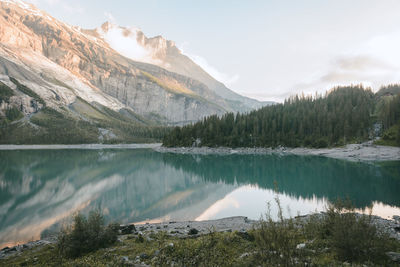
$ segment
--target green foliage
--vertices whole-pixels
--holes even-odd
[[[272,266],[295,266],[300,256],[300,251],[296,247],[301,241],[300,231],[295,226],[294,220],[292,218],[285,220],[282,215],[282,211],[279,198],[276,197],[275,200],[278,206],[278,221],[273,221],[270,213],[270,209],[268,206],[268,212],[265,219],[260,220],[257,230],[254,231],[255,241],[257,246],[257,250],[261,260],[264,264]]]
[[[27,95],[31,97],[36,100],[36,101],[40,103],[45,107],[46,105],[45,101],[37,94],[29,88],[22,84],[18,82],[15,78],[9,77],[12,82],[16,85],[18,90]]]
[[[239,257],[253,244],[236,233],[219,233],[211,231],[210,233],[194,239],[173,240],[173,243],[168,243],[168,236],[160,238],[163,234],[158,234],[157,239],[161,241],[158,246],[160,253],[158,257],[152,262],[152,265],[157,266],[171,266],[173,261],[175,266],[251,266],[247,264],[243,264],[243,259]]]
[[[6,116],[9,121],[12,121],[22,118],[23,116],[22,112],[17,108],[15,107],[13,107],[6,110]]]
[[[92,211],[87,218],[80,214],[79,213],[74,216],[72,226],[65,227],[59,232],[57,246],[60,254],[69,258],[75,258],[87,253],[109,246],[116,242],[119,228],[119,225],[114,223],[105,226],[103,215],[97,211]]]
[[[380,90],[376,93],[376,97],[379,98],[383,97],[384,96],[394,96],[400,94],[400,85],[398,84],[392,84],[390,85],[384,86],[380,88]]]
[[[10,97],[14,95],[14,94],[13,90],[6,85],[4,83],[0,82],[0,104],[3,101],[8,102]]]
[[[386,260],[385,252],[390,251],[393,247],[389,237],[386,233],[378,231],[377,227],[373,224],[371,215],[360,215],[355,213],[352,205],[348,203],[339,201],[329,206],[326,217],[322,222],[320,236],[327,240],[327,244],[331,247],[336,256],[340,261],[359,262],[374,262],[378,263]]]
[[[376,112],[379,120],[382,124],[384,132],[381,139],[375,143],[382,145],[400,146],[400,94],[399,94],[395,96],[386,96],[381,98],[377,105],[377,110]]]
[[[192,146],[196,140],[200,140],[200,146],[257,147],[267,147],[286,146],[290,147],[307,146],[316,147],[337,146],[345,143],[361,141],[368,139],[369,130],[373,121],[372,115],[374,107],[374,94],[369,90],[365,90],[359,86],[354,87],[342,87],[334,89],[324,97],[320,96],[312,97],[299,96],[291,97],[282,104],[265,107],[247,114],[236,114],[230,113],[220,117],[214,115],[192,125],[175,128],[170,134],[165,136],[163,140],[163,146]]]
[[[54,109],[46,107],[36,114],[31,117],[31,122],[39,126],[40,126],[40,131],[35,134],[36,143],[54,143],[73,144],[97,142],[98,138],[98,128],[86,121],[76,119],[69,117]]]
[[[32,124],[22,123],[15,125],[0,121],[0,143],[29,144],[71,144],[94,143],[102,142],[111,143],[153,142],[161,139],[164,134],[169,132],[169,127],[148,126],[143,123],[130,118],[112,110],[93,107],[89,103],[85,102],[92,109],[87,109],[88,113],[82,113],[88,118],[84,120],[71,114],[68,109],[63,109],[57,110],[47,107],[42,109],[33,115],[30,119]],[[111,130],[115,135],[114,139],[99,140],[99,128],[103,128]],[[89,114],[96,115],[90,118]]]
[[[379,103],[380,105],[378,113],[378,118],[382,123],[384,130],[388,129],[392,126],[398,123],[400,123],[400,93],[399,95],[391,97],[387,97],[385,98]]]
[[[98,232],[107,231],[107,227],[102,226],[102,218],[98,214],[91,219],[87,219],[81,216],[74,219],[74,227],[70,227],[60,233],[63,244],[47,245],[42,248],[29,249],[19,253],[15,256],[0,260],[0,264],[6,266],[34,265],[45,266],[122,266],[135,264],[135,260],[138,256],[140,261],[151,266],[328,266],[398,266],[385,256],[384,252],[400,250],[399,242],[391,239],[386,235],[380,234],[372,224],[368,215],[364,219],[358,215],[344,212],[344,206],[331,209],[325,215],[317,214],[309,219],[296,218],[287,220],[282,218],[281,208],[279,208],[279,220],[275,222],[270,220],[261,220],[259,226],[250,231],[230,232],[214,232],[211,228],[209,233],[196,236],[183,236],[183,238],[170,235],[166,232],[144,232],[145,238],[140,234],[130,234],[125,236],[119,244],[112,245],[116,231],[102,239]],[[60,248],[71,253],[70,258],[60,257]],[[109,228],[117,230],[117,224]],[[112,248],[103,248],[111,244]],[[97,243],[90,240],[98,240]],[[67,239],[66,233],[70,235]]]

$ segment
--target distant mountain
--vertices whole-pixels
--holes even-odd
[[[168,70],[197,80],[205,84],[210,89],[225,100],[233,110],[243,112],[262,107],[266,105],[273,104],[273,102],[269,101],[262,102],[246,97],[240,95],[227,88],[224,84],[215,79],[187,56],[177,47],[173,41],[167,40],[160,36],[149,38],[139,29],[132,27],[128,28],[119,26],[110,22],[106,22],[100,27],[94,30],[86,30],[85,32],[106,41],[110,46],[121,54],[136,61],[144,62],[156,65]]]
[[[101,138],[105,129],[109,137],[116,136],[122,139],[132,135],[137,127],[146,127],[158,125],[180,125],[190,123],[213,114],[221,115],[227,112],[247,111],[265,104],[236,94],[214,79],[186,56],[182,54],[172,41],[168,41],[161,37],[148,38],[139,30],[132,28],[128,29],[107,23],[94,30],[84,30],[59,21],[35,7],[20,0],[0,0],[0,122],[4,124],[3,133],[13,136],[23,128],[26,132],[51,131],[48,127],[54,126],[55,118],[59,118],[58,123],[64,120],[70,121],[60,132],[72,131],[77,121],[86,129],[84,135],[92,135],[87,141],[94,142],[94,129]],[[38,142],[33,136],[29,142]],[[153,137],[158,136],[152,132]]]

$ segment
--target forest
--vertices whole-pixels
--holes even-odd
[[[280,146],[293,147],[313,147],[317,148],[339,146],[349,143],[362,142],[383,134],[381,144],[400,145],[400,85],[390,85],[382,88],[375,94],[369,89],[358,86],[336,87],[322,95],[309,96],[301,95],[296,95],[286,99],[283,103],[265,107],[246,114],[239,114],[229,113],[219,117],[215,115],[205,118],[197,123],[181,127],[176,127],[168,134],[164,136],[163,145],[168,147],[183,146],[207,146],[214,147],[218,146],[235,147],[276,147]]]

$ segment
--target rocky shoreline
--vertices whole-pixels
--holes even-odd
[[[16,145],[12,144],[4,145],[0,145],[0,150],[45,150],[68,149],[81,149],[85,150],[86,149],[90,150],[111,149],[153,149],[161,147],[161,143],[144,143],[142,144],[73,144],[69,145],[57,144],[49,144],[27,145]]]
[[[0,145],[0,150],[41,150],[64,149],[91,149],[95,150],[106,149],[152,149],[157,152],[164,153],[192,154],[207,155],[211,154],[220,155],[233,155],[231,154],[246,155],[252,154],[257,155],[271,155],[273,154],[283,156],[287,155],[314,156],[321,156],[339,159],[343,159],[353,161],[362,161],[366,162],[381,161],[400,161],[400,147],[374,145],[372,141],[359,144],[349,144],[343,147],[327,148],[303,148],[305,147],[293,148],[282,147],[274,148],[239,148],[219,147],[215,148],[209,147],[163,147],[161,143],[137,144],[87,144],[65,145],[60,144],[46,145]]]
[[[375,145],[371,141],[360,144],[349,144],[343,147],[329,148],[293,148],[279,147],[274,149],[270,148],[236,148],[220,147],[216,148],[206,147],[176,147],[170,148],[161,146],[153,148],[155,150],[162,153],[196,154],[205,155],[211,154],[222,155],[230,155],[234,154],[243,155],[253,154],[258,155],[270,155],[274,154],[283,156],[288,155],[299,155],[304,156],[308,155],[317,156],[322,156],[331,158],[342,159],[353,161],[363,161],[367,162],[376,161],[396,161],[400,160],[400,147],[383,146]]]
[[[193,238],[213,232],[233,232],[237,231],[240,234],[246,235],[249,230],[256,228],[259,221],[255,220],[251,220],[243,216],[234,216],[236,217],[231,217],[214,220],[200,221],[182,221],[178,222],[172,221],[168,222],[135,224],[121,225],[119,239],[121,241],[125,240],[130,235],[141,236],[146,240],[151,241],[151,235],[160,232],[165,232],[170,236],[174,236],[180,238]],[[0,259],[4,259],[14,255],[22,254],[25,250],[39,249],[44,246],[56,243],[57,240],[55,236],[43,240],[33,241],[12,247],[6,247],[0,250]],[[372,216],[372,222],[381,231],[388,233],[391,237],[400,241],[400,216],[393,216],[393,220],[384,219],[377,216]],[[326,214],[322,212],[318,213],[295,217],[300,224],[307,221],[312,216],[322,219]]]

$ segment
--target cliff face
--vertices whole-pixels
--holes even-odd
[[[18,78],[20,82],[28,86],[52,106],[68,105],[78,96],[89,102],[95,101],[115,110],[127,108],[143,116],[167,123],[176,124],[184,124],[212,114],[221,114],[233,110],[224,99],[211,90],[204,84],[198,81],[179,74],[168,71],[158,66],[134,61],[123,56],[113,49],[104,40],[78,28],[70,26],[55,19],[43,12],[21,1],[13,0],[2,0],[0,4],[0,73],[4,82],[9,82],[7,76]]]
[[[148,63],[159,66],[165,69],[197,80],[205,84],[208,88],[226,101],[228,106],[235,111],[243,112],[274,103],[272,102],[262,102],[239,95],[228,88],[222,83],[216,80],[179,49],[172,40],[167,40],[161,36],[157,36],[150,38],[146,37],[144,33],[139,29],[132,27],[128,28],[119,26],[112,23],[106,22],[99,28],[92,30],[86,30],[85,32],[95,37],[100,38],[106,42],[121,54],[134,60]]]

